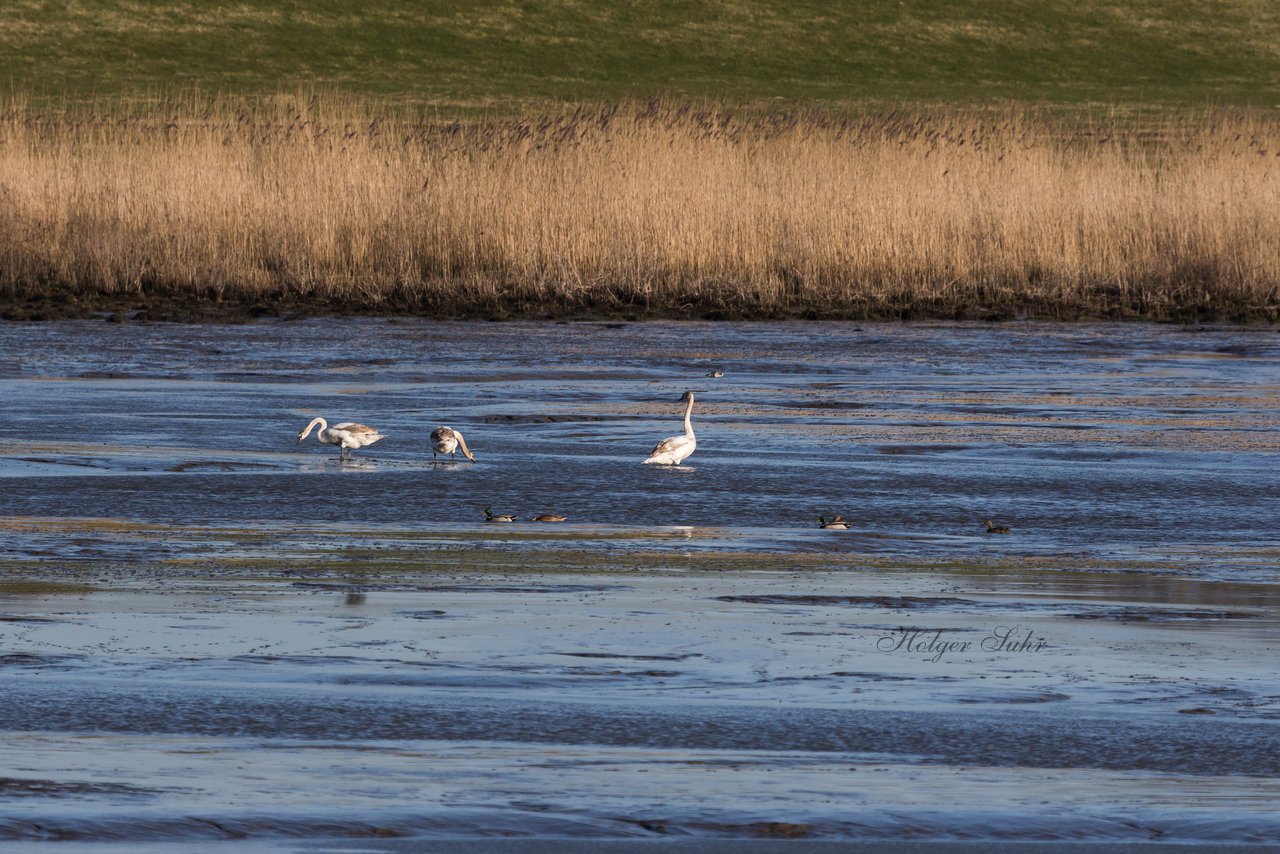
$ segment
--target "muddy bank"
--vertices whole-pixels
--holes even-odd
[[[250,323],[265,319],[301,319],[325,317],[412,317],[440,320],[606,320],[629,321],[660,320],[761,321],[794,320],[893,321],[945,320],[999,322],[1030,320],[1058,322],[1147,321],[1182,323],[1274,323],[1280,320],[1280,302],[1269,300],[1244,302],[1215,296],[1208,290],[1178,289],[1168,295],[1150,296],[1111,289],[1105,292],[1052,299],[1006,295],[995,299],[976,293],[957,299],[886,298],[882,296],[824,302],[811,297],[768,303],[744,300],[740,293],[727,291],[723,297],[697,292],[671,294],[663,301],[644,296],[626,297],[627,288],[612,287],[595,295],[549,296],[533,301],[517,297],[481,297],[471,291],[406,293],[399,291],[362,295],[325,296],[259,292],[248,294],[156,287],[141,293],[118,293],[68,287],[52,287],[0,295],[0,320],[33,322],[88,319],[119,323]]]

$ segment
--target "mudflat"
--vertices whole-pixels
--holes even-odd
[[[707,842],[1074,842],[1086,845],[1276,843],[1280,689],[1272,662],[1280,605],[1273,457],[1280,446],[1280,339],[1272,329],[1127,325],[635,324],[453,324],[368,319],[207,327],[76,322],[0,325],[7,421],[0,450],[0,664],[6,772],[0,780],[0,838],[17,842],[202,844],[220,838],[289,851],[300,840],[356,839],[383,850],[435,840],[579,840],[584,846],[685,838]],[[372,424],[388,437],[339,464],[335,447],[295,438],[313,415]],[[698,451],[681,467],[640,466],[655,441],[680,431],[681,393],[694,389]],[[432,462],[427,436],[440,423],[464,432],[478,462]],[[567,515],[562,524],[483,522],[486,505],[498,513]],[[838,513],[849,530],[819,530],[816,517]],[[987,518],[1012,530],[988,535]]]

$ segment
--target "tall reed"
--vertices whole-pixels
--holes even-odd
[[[1048,118],[1019,111],[835,115],[817,112],[734,114],[715,107],[652,102],[579,109],[571,114],[462,124],[377,114],[354,102],[281,98],[249,104],[187,103],[47,114],[13,102],[0,117],[0,297],[11,303],[56,293],[92,302],[103,295],[459,315],[598,313],[748,316],[1096,316],[1280,318],[1280,121],[1268,116],[1208,112],[1151,125]]]

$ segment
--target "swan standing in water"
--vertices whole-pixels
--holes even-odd
[[[321,443],[340,445],[340,461],[351,458],[351,451],[369,445],[385,437],[374,428],[354,422],[343,422],[330,427],[324,418],[316,416],[298,436],[299,445],[310,434],[313,428],[319,426],[317,437]]]
[[[462,434],[448,427],[442,426],[435,429],[430,436],[433,452],[433,461],[437,454],[448,454],[456,460],[456,450],[460,449],[466,458],[474,464],[475,458],[468,448]]]
[[[678,465],[696,450],[696,439],[691,423],[691,413],[694,402],[694,395],[692,391],[686,391],[679,402],[687,402],[684,423],[685,431],[683,435],[668,438],[658,443],[650,454],[642,463],[646,464]]]

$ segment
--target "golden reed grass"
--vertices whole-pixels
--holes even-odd
[[[0,118],[0,296],[9,307],[51,297],[88,309],[103,298],[300,307],[473,316],[570,314],[853,317],[1116,316],[1276,320],[1280,315],[1280,124],[1274,116],[1205,113],[1144,131],[1121,123],[1055,120],[1019,112],[921,115],[743,114],[658,102],[605,107],[554,117],[453,123],[374,115],[354,103],[282,98],[253,105],[161,106],[49,115],[14,102]]]

